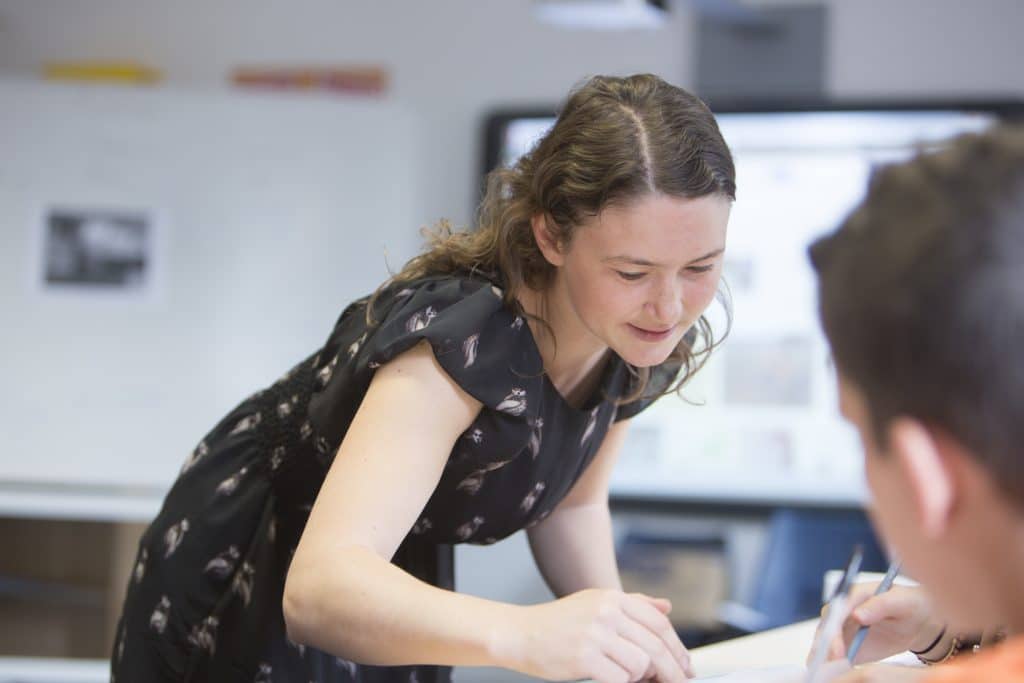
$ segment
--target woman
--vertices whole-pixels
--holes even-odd
[[[476,230],[452,235],[443,225],[430,247],[375,293],[345,309],[324,346],[267,390],[243,402],[199,444],[142,541],[111,664],[115,681],[446,681],[452,665],[493,665],[549,679],[682,681],[690,674],[688,655],[667,620],[668,601],[622,592],[615,562],[607,500],[609,473],[631,417],[693,375],[715,343],[702,311],[715,299],[735,182],[732,160],[711,113],[696,97],[651,75],[593,78],[572,93],[553,128],[513,168],[492,173]],[[525,527],[539,568],[559,600],[527,608],[456,594],[453,589],[452,543],[492,543]]]

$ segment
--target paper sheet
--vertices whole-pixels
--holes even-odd
[[[692,683],[803,683],[806,673],[806,667],[799,665],[788,665],[773,667],[752,669],[705,677],[699,677],[690,681]]]

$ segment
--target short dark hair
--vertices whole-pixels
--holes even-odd
[[[909,416],[944,430],[971,451],[1011,498],[1024,503],[1024,471],[1021,454],[1024,444],[1024,245],[1024,127],[1003,125],[983,133],[960,136],[938,150],[924,152],[907,162],[884,166],[872,173],[866,197],[835,232],[815,242],[808,252],[818,276],[819,312],[839,373],[864,393],[876,438],[884,444],[887,424],[896,416]]]

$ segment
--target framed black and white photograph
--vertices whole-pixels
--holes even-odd
[[[137,298],[152,296],[158,272],[158,218],[153,210],[92,208],[49,207],[44,209],[41,222],[38,277],[37,282],[44,292]]]

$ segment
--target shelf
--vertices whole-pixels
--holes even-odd
[[[63,607],[93,609],[105,608],[105,591],[99,588],[78,586],[68,582],[42,581],[35,579],[0,574],[0,600],[14,600],[59,605]]]
[[[23,517],[0,517],[0,541],[5,549],[0,559],[0,683],[50,681],[106,680],[93,677],[79,678],[74,676],[76,671],[96,672],[94,662],[110,655],[126,586],[129,582],[144,525],[91,520],[40,519]],[[50,671],[62,674],[71,670],[73,677],[46,677]],[[21,675],[26,670],[33,675]]]
[[[8,657],[0,656],[0,683],[108,683],[110,675],[108,660],[98,659],[66,659],[39,657]]]
[[[117,522],[149,522],[159,511],[166,490],[155,487],[136,487],[75,483],[0,480],[0,517]]]

